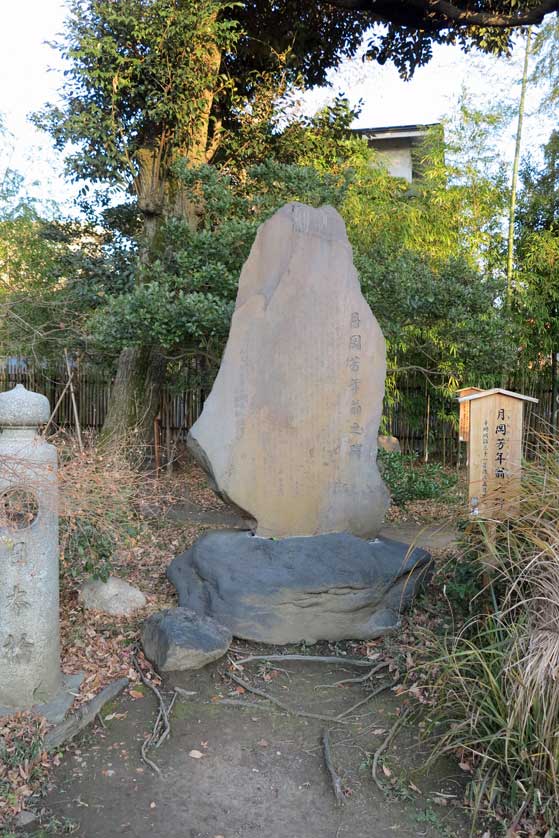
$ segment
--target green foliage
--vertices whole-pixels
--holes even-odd
[[[424,10],[424,19],[419,11],[414,26],[413,16],[414,8],[411,12],[411,25],[402,25],[397,16],[395,21],[373,32],[368,44],[367,55],[369,59],[378,61],[382,66],[389,60],[394,63],[403,79],[410,79],[417,68],[429,63],[433,55],[433,46],[437,44],[459,44],[466,53],[474,46],[487,53],[506,56],[510,55],[512,48],[511,30],[494,27],[454,27],[448,19],[443,19],[437,28],[433,20],[433,6]],[[510,12],[516,3],[513,1],[502,4]],[[417,3],[409,4],[417,7]]]
[[[393,503],[404,508],[407,503],[418,500],[436,499],[442,501],[448,501],[456,487],[457,479],[455,475],[443,470],[439,464],[430,464],[418,465],[412,455],[405,455],[395,452],[388,452],[381,449],[378,453],[378,462],[381,475],[389,489]]]
[[[364,293],[387,337],[392,390],[409,370],[422,369],[439,384],[435,394],[448,399],[464,379],[495,383],[516,355],[515,335],[499,307],[503,279],[489,269],[481,275],[480,262],[489,264],[489,241],[499,213],[498,185],[484,169],[473,171],[465,155],[461,165],[445,162],[446,147],[436,131],[420,154],[424,177],[411,190],[405,181],[389,176],[375,161],[364,140],[348,131],[353,114],[346,101],[339,99],[311,119],[289,125],[272,140],[279,159],[270,158],[233,175],[228,166],[191,167],[183,160],[174,165],[174,176],[188,194],[196,225],[172,217],[160,226],[152,242],[151,259],[140,261],[133,284],[115,284],[119,271],[106,272],[112,284],[98,287],[87,329],[89,351],[116,354],[123,346],[158,346],[178,362],[199,353],[215,370],[227,335],[241,267],[247,257],[258,225],[289,199],[317,206],[327,203],[338,207],[345,219]],[[475,153],[481,160],[483,144],[489,139],[484,122],[474,114],[471,132],[462,126],[460,138],[476,136]],[[470,204],[467,185],[477,185]]]
[[[179,0],[120,0],[71,0],[65,32],[60,42],[54,45],[68,63],[61,95],[61,105],[47,105],[34,121],[51,134],[58,148],[72,147],[66,159],[68,175],[73,179],[108,183],[113,189],[134,186],[141,204],[150,190],[149,202],[140,209],[157,214],[164,203],[174,204],[168,189],[175,161],[186,157],[193,166],[210,161],[223,142],[226,159],[242,160],[246,157],[255,162],[254,149],[263,160],[273,121],[271,105],[287,84],[299,82],[310,86],[326,82],[326,71],[357,50],[365,24],[332,11],[328,17],[302,0],[287,0],[271,5],[265,0],[254,0],[245,4],[223,0]]]
[[[546,93],[542,103],[542,109],[555,117],[557,104],[559,100],[559,68],[557,60],[557,52],[559,48],[559,15],[555,13],[546,20],[536,33],[533,48],[533,53],[537,60],[532,74],[531,81],[544,86]]]
[[[96,312],[89,323],[89,330],[102,350],[117,352],[124,346],[158,346],[182,359],[195,355],[205,355],[213,366],[217,366],[228,332],[241,269],[250,251],[258,225],[288,200],[299,200],[316,206],[325,203],[340,204],[347,186],[346,180],[306,167],[269,161],[250,169],[242,184],[209,165],[194,170],[185,166],[178,167],[178,175],[195,198],[193,204],[199,221],[196,229],[177,219],[169,220],[158,232],[157,255],[150,263],[140,266],[139,282],[127,293],[107,295],[105,305]]]
[[[517,259],[514,294],[514,306],[518,315],[522,334],[523,355],[528,363],[539,362],[542,357],[559,348],[559,134],[554,131],[544,149],[544,164],[540,169],[526,164],[522,173],[522,190],[519,197],[516,230],[516,255]]]
[[[60,150],[70,143],[74,147],[66,159],[67,172],[72,179],[85,179],[92,182],[106,181],[116,186],[126,186],[140,175],[142,149],[158,149],[162,165],[168,169],[179,151],[187,154],[201,123],[207,120],[207,90],[228,90],[230,82],[219,66],[219,56],[212,61],[212,50],[232,50],[238,36],[236,22],[219,17],[232,4],[218,0],[209,0],[201,4],[195,0],[181,0],[180,5],[171,0],[123,0],[117,4],[110,0],[72,0],[69,5],[69,16],[63,41],[54,45],[68,63],[62,93],[62,106],[48,104],[36,118],[37,124],[49,132]]]
[[[71,526],[66,527],[67,519],[63,519],[60,534],[64,547],[64,565],[70,577],[76,579],[88,577],[105,581],[109,578],[113,565],[113,560],[117,545],[116,539],[110,530],[99,528],[88,519],[77,516],[71,520]]]
[[[517,357],[517,335],[502,306],[504,289],[502,219],[507,189],[498,160],[491,151],[493,133],[501,124],[500,113],[480,114],[464,98],[454,119],[448,121],[444,132],[433,128],[422,147],[416,151],[416,169],[420,175],[412,185],[392,177],[365,158],[361,163],[354,154],[351,162],[352,178],[342,208],[365,296],[377,316],[387,338],[389,366],[394,377],[388,385],[395,390],[408,371],[422,371],[448,398],[464,380],[477,380],[496,387],[504,371],[513,368]]]

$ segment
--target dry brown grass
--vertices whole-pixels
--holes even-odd
[[[485,570],[485,590],[479,598],[478,612],[458,630],[438,640],[438,653],[422,666],[422,681],[429,680],[433,703],[433,730],[437,730],[435,753],[455,751],[473,768],[472,799],[476,812],[493,812],[509,823],[521,812],[520,823],[527,824],[525,834],[545,834],[547,830],[559,828],[559,452],[550,439],[539,439],[535,458],[525,465],[520,512],[512,521],[483,523],[470,534],[470,550],[474,550],[479,568]]]

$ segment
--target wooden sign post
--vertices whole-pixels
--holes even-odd
[[[523,420],[523,406],[525,401],[538,402],[535,398],[501,389],[493,389],[460,396],[459,404],[469,404],[469,492],[470,515],[502,520],[518,513],[520,494]]]

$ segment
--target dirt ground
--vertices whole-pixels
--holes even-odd
[[[357,644],[272,648],[236,641],[228,657],[195,673],[176,673],[164,679],[161,691],[168,705],[177,687],[190,694],[179,693],[171,715],[171,735],[157,751],[149,751],[160,771],[159,775],[141,760],[141,743],[151,734],[159,706],[152,691],[137,686],[103,709],[102,717],[67,747],[58,767],[51,773],[45,797],[30,802],[42,816],[20,832],[40,838],[72,834],[87,838],[172,838],[384,838],[390,836],[469,836],[469,820],[462,807],[465,779],[456,762],[441,762],[425,767],[429,748],[421,734],[419,718],[403,723],[377,764],[378,787],[373,778],[373,756],[411,700],[396,686],[402,683],[393,663],[364,682],[337,684],[341,680],[358,678],[366,671],[343,663],[329,664],[283,662],[231,665],[244,655],[265,653],[356,654]],[[452,528],[401,521],[389,523],[383,535],[444,551],[456,538]],[[180,525],[235,526],[235,515],[221,505],[212,509],[187,497],[169,516]],[[315,719],[288,712],[240,687],[229,678],[230,670],[295,710],[327,716],[330,720]],[[335,799],[332,780],[325,763],[322,736],[329,730],[331,758],[344,799],[340,805]],[[384,643],[366,645],[372,666],[385,658]],[[383,685],[386,689],[372,698],[372,692]],[[334,717],[351,709],[341,722]]]
[[[428,836],[467,836],[468,822],[460,807],[464,782],[456,763],[441,762],[425,770],[426,748],[416,724],[404,724],[378,766],[378,777],[385,789],[382,793],[372,779],[373,756],[397,718],[404,701],[389,689],[348,714],[347,724],[294,716],[247,692],[239,695],[236,685],[227,678],[227,663],[221,662],[194,673],[178,673],[164,682],[164,692],[168,700],[175,685],[194,694],[180,697],[173,708],[171,737],[152,755],[161,772],[159,776],[140,760],[141,741],[151,731],[158,703],[149,691],[140,699],[124,698],[103,710],[105,729],[98,723],[72,745],[52,778],[52,789],[42,803],[51,812],[42,829],[30,830],[31,834],[65,835],[71,830],[83,838],[113,838],[117,836],[173,838],[365,838]],[[359,677],[364,671],[349,666],[302,663],[254,663],[245,665],[241,675],[295,709],[335,717],[369,695],[372,690],[361,683],[332,686],[339,680]],[[341,780],[345,802],[337,806],[323,754],[322,734],[329,729],[333,765]],[[371,678],[373,687],[394,681],[386,670]],[[244,644],[248,654],[255,651],[253,644]],[[218,703],[224,699],[234,701],[232,705]],[[274,649],[279,653],[301,649]]]

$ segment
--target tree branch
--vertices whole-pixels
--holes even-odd
[[[401,0],[397,3],[380,0],[329,0],[329,4],[343,11],[368,13],[373,21],[381,21],[414,28],[445,29],[451,25],[457,27],[472,27],[476,26],[509,29],[541,23],[544,17],[550,13],[559,11],[559,0],[544,0],[531,8],[512,14],[506,12],[471,10],[468,3],[457,4],[443,0]]]

